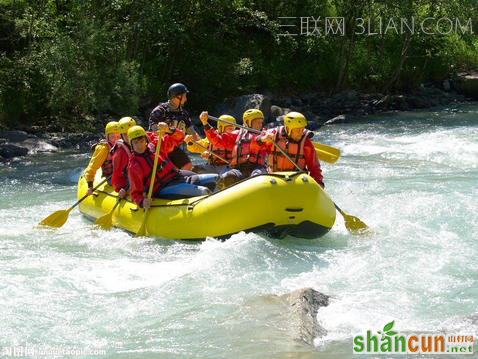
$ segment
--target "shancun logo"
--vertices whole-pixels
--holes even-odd
[[[378,336],[367,330],[366,335],[359,336],[355,336],[353,340],[354,345],[353,350],[353,354],[449,354],[453,353],[458,354],[473,354],[473,336],[469,335],[419,334],[400,335],[400,333],[393,330],[394,320],[384,326],[382,331],[377,331]]]
[[[385,335],[390,336],[392,336],[397,334],[399,333],[391,331],[392,327],[393,327],[394,321],[393,321],[389,323],[383,328],[383,332],[377,331],[378,334],[382,334],[382,341],[385,337]]]

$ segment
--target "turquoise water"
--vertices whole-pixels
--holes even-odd
[[[478,196],[478,106],[467,106],[457,110],[443,109],[432,112],[398,113],[365,119],[343,126],[330,126],[317,131],[315,139],[341,149],[342,157],[336,165],[322,164],[327,192],[346,213],[357,216],[375,230],[376,235],[369,237],[352,236],[346,230],[340,214],[332,231],[325,237],[311,241],[291,238],[275,240],[259,235],[239,233],[223,243],[212,238],[202,242],[175,242],[157,238],[135,238],[120,230],[105,231],[94,227],[75,210],[71,212],[67,223],[58,230],[35,227],[39,221],[57,209],[66,209],[76,201],[76,181],[90,154],[75,153],[39,155],[0,168],[0,293],[0,348],[3,354],[21,348],[25,357],[39,358],[72,356],[44,354],[46,350],[96,350],[75,357],[177,358],[352,358],[352,337],[368,330],[378,331],[393,320],[396,330],[403,332],[443,332],[478,336],[478,218],[475,210]],[[275,296],[307,286],[332,297],[330,305],[319,310],[318,321],[328,332],[311,347],[293,341],[287,317]]]

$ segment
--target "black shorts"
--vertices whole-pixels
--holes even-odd
[[[180,169],[186,164],[191,162],[190,158],[188,157],[187,153],[178,146],[176,146],[172,152],[168,153],[168,156],[170,160],[176,168]]]

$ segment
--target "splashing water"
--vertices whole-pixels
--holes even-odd
[[[476,213],[478,146],[478,107],[468,106],[457,112],[446,110],[386,115],[339,126],[326,127],[317,132],[315,140],[341,149],[342,157],[336,165],[322,164],[327,192],[346,213],[357,216],[378,233],[373,237],[361,237],[348,234],[340,214],[332,231],[324,237],[312,241],[292,238],[274,240],[260,235],[239,233],[223,243],[212,238],[202,242],[176,242],[155,238],[135,238],[120,230],[105,231],[94,227],[75,210],[62,228],[56,230],[35,227],[39,221],[56,210],[69,208],[76,200],[76,182],[90,155],[73,152],[30,157],[1,168],[0,238],[1,298],[0,346],[42,349],[55,348],[102,349],[108,357],[169,358],[177,357],[292,358],[352,358],[352,337],[358,333],[382,327],[393,320],[400,331],[445,331],[478,336],[478,222]],[[276,296],[307,286],[331,296],[330,306],[319,309],[318,320],[328,333],[316,339],[314,348],[292,341],[288,320]]]

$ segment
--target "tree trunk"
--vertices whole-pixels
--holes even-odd
[[[385,35],[382,31],[381,37],[381,41],[379,57],[379,62],[378,69],[377,73],[380,74],[382,71],[383,63],[383,59],[385,40]]]
[[[29,26],[28,35],[27,45],[28,49],[28,53],[30,53],[33,40],[33,31],[35,16],[35,10],[33,6],[32,8],[32,12]]]
[[[135,24],[135,16],[136,0],[131,0],[130,12],[129,23],[129,32],[130,30],[127,47],[126,59],[128,62],[131,61],[136,46],[135,45],[136,32],[137,32]]]
[[[402,49],[399,62],[397,67],[389,82],[385,87],[385,91],[397,85],[399,80],[400,76],[406,56],[410,43],[412,36],[407,34],[406,37],[405,41],[402,46]]]
[[[343,36],[341,42],[340,60],[339,63],[339,72],[334,92],[337,92],[340,87],[341,81],[342,83],[343,71],[343,67],[345,52],[345,36]]]
[[[356,27],[355,16],[354,18],[352,32],[351,37],[349,41],[349,45],[346,62],[345,67],[345,69],[342,77],[342,81],[340,84],[340,88],[343,88],[346,84],[347,82],[348,72],[350,65],[353,52],[354,38]]]
[[[429,59],[429,57],[427,54],[424,63],[422,67],[419,75],[413,86],[416,87],[420,82],[422,78]]]
[[[165,66],[163,70],[163,73],[161,77],[161,83],[169,82],[173,68],[177,55],[179,51],[179,46],[175,45],[175,47],[173,53],[167,58]]]

